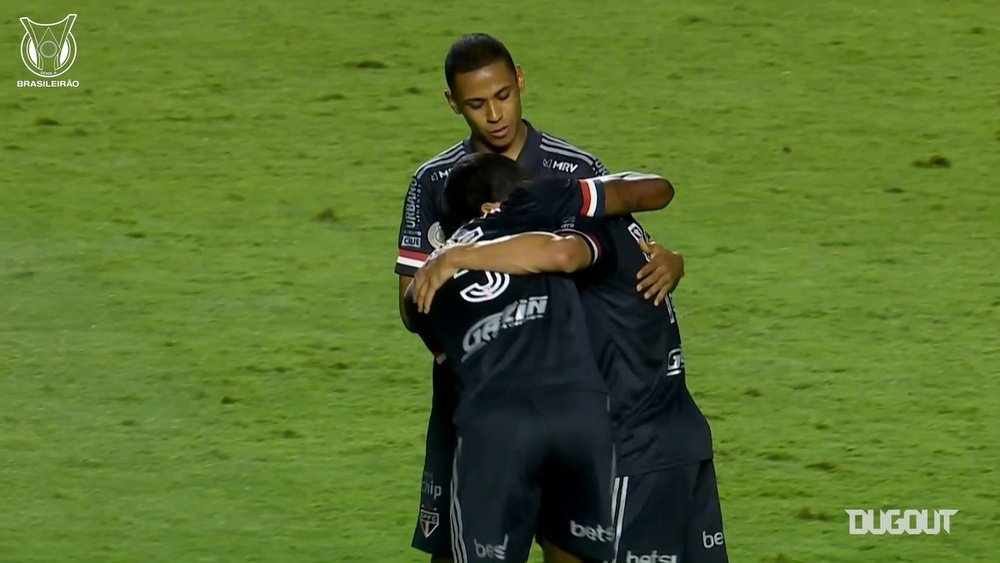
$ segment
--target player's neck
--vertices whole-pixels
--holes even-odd
[[[491,152],[499,154],[516,161],[525,146],[528,132],[528,126],[523,120],[518,123],[514,138],[510,144],[505,148],[501,150],[484,141],[477,136],[473,136],[472,143],[473,149],[477,152]]]

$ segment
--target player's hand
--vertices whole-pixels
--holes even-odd
[[[644,299],[654,299],[654,306],[659,306],[676,287],[680,280],[684,275],[684,261],[682,256],[667,249],[656,243],[639,242],[642,251],[650,256],[649,262],[641,268],[637,275],[638,280],[637,291],[643,293]]]
[[[414,300],[420,313],[424,314],[429,313],[434,296],[437,290],[459,270],[453,264],[454,253],[461,245],[457,245],[439,252],[426,261],[418,270],[414,278]]]

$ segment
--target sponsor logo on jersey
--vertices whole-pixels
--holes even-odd
[[[571,174],[578,170],[579,164],[547,158],[543,159],[543,167]]]
[[[682,353],[681,348],[675,348],[668,353],[667,366],[667,370],[666,374],[668,377],[682,374],[684,371],[684,359]]]
[[[405,199],[404,208],[404,224],[403,229],[406,234],[414,234],[419,233],[418,224],[419,212],[421,204],[421,194],[419,182],[414,178],[411,182]]]
[[[498,336],[501,331],[522,325],[527,322],[545,317],[547,306],[548,296],[536,296],[518,300],[509,304],[503,311],[489,315],[478,321],[468,330],[463,339],[463,349],[465,353],[462,359],[463,362],[472,354],[480,349]]]
[[[444,169],[442,170],[436,171],[431,174],[430,179],[431,182],[435,182],[446,179],[450,173],[450,169]]]

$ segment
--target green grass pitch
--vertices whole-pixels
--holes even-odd
[[[692,392],[712,422],[730,558],[737,563],[991,562],[1000,557],[1000,182],[1000,4],[987,0],[570,1],[448,5],[443,2],[54,1],[0,2],[0,561],[5,563],[406,562],[426,560],[408,547],[417,505],[431,361],[397,319],[394,263],[402,199],[414,168],[467,133],[444,103],[443,56],[450,43],[465,31],[488,31],[506,42],[526,71],[525,115],[537,126],[595,152],[612,170],[661,171],[675,182],[678,196],[666,211],[642,219],[659,241],[686,254],[688,274],[676,293]],[[79,56],[68,74],[79,88],[19,89],[15,81],[32,79],[18,57],[22,15],[44,23],[74,12]],[[957,508],[950,536],[849,536],[846,508]]]

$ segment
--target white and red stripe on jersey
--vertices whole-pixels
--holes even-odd
[[[600,179],[594,178],[578,180],[581,189],[583,202],[579,215],[589,217],[595,217],[603,215],[603,183]]]
[[[420,268],[430,255],[428,254],[412,250],[400,249],[396,264],[398,264],[415,268]]]

